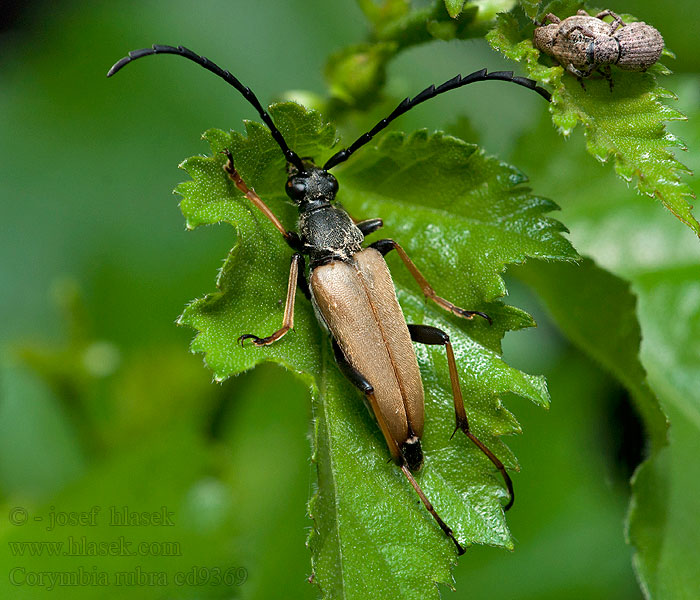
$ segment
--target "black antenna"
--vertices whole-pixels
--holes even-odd
[[[305,171],[303,163],[299,156],[289,148],[284,138],[273,122],[269,114],[261,105],[255,94],[228,71],[222,69],[205,57],[200,56],[183,46],[175,47],[171,46],[154,44],[151,48],[130,51],[127,56],[115,63],[108,72],[107,77],[111,77],[130,62],[143,57],[158,54],[172,54],[184,57],[198,64],[226,81],[242,94],[245,99],[254,107],[271,132],[272,136],[282,150],[287,161],[295,166],[299,172]]]
[[[500,71],[489,73],[485,68],[463,77],[459,75],[437,87],[432,85],[421,92],[412,99],[406,98],[398,105],[390,115],[380,121],[368,132],[359,137],[355,142],[345,149],[341,150],[328,159],[323,168],[328,170],[348,159],[354,152],[367,143],[379,132],[386,127],[395,119],[419,104],[440,94],[475,82],[493,80],[507,81],[533,90],[547,100],[551,101],[551,94],[543,88],[537,85],[535,81],[524,77],[514,76],[512,71]]]

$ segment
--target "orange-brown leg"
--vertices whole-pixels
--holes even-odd
[[[448,335],[440,329],[431,326],[408,324],[412,341],[428,345],[443,345],[446,350],[455,410],[456,426],[453,434],[460,430],[485,454],[502,475],[509,494],[509,501],[504,507],[505,512],[512,507],[514,500],[514,493],[512,481],[503,464],[488,447],[479,440],[470,430],[459,380],[453,349]]]
[[[224,165],[224,169],[230,178],[241,192],[269,219],[282,235],[290,246],[295,249],[299,249],[299,240],[297,234],[294,232],[286,230],[282,224],[276,216],[256,193],[253,189],[249,188],[235,168],[232,155],[230,150],[226,149],[221,152],[227,157],[227,161]]]
[[[390,251],[395,249],[409,271],[421,288],[422,291],[425,296],[436,303],[444,309],[458,316],[470,319],[477,315],[485,319],[491,324],[492,322],[491,318],[483,312],[466,310],[459,307],[438,295],[408,256],[403,248],[396,241],[389,239],[382,239],[370,245],[370,247],[375,249],[385,255]]]
[[[292,257],[288,283],[288,288],[282,327],[271,335],[265,338],[261,338],[252,334],[246,334],[239,336],[238,341],[243,345],[246,339],[251,339],[254,345],[259,346],[270,345],[284,336],[294,325],[294,306],[296,289],[299,281],[299,265],[301,264],[303,272],[304,264],[304,260],[301,254],[295,253]]]

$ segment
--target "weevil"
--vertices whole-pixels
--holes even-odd
[[[624,23],[621,17],[610,10],[605,10],[592,17],[584,10],[579,10],[577,14],[563,20],[551,13],[546,14],[540,26],[534,30],[533,41],[536,48],[552,56],[571,73],[580,78],[587,78],[596,70],[600,70],[610,83],[610,65],[615,65],[622,69],[634,71],[644,71],[657,62],[664,47],[664,42],[660,33],[653,27],[643,22]],[[609,16],[613,18],[612,22],[608,23],[602,19]]]
[[[238,190],[270,220],[293,250],[282,327],[265,338],[247,332],[237,339],[243,345],[247,340],[254,346],[266,346],[277,342],[293,328],[295,299],[297,287],[310,300],[320,323],[329,332],[334,356],[341,371],[354,386],[360,390],[384,437],[391,456],[436,522],[462,555],[464,548],[435,510],[412,475],[424,464],[421,440],[424,428],[424,391],[413,343],[444,346],[446,352],[454,403],[456,426],[483,452],[502,475],[509,495],[504,511],[512,506],[514,499],[513,485],[504,465],[490,449],[471,432],[461,391],[454,353],[448,333],[434,327],[420,324],[407,324],[397,300],[395,289],[384,256],[394,249],[427,298],[453,314],[470,320],[477,316],[491,323],[491,318],[483,312],[462,309],[438,295],[400,245],[392,239],[383,239],[363,247],[365,237],[383,226],[382,220],[377,218],[356,222],[334,201],[339,183],[329,170],[346,160],[398,117],[419,104],[448,91],[477,82],[496,80],[509,82],[531,89],[549,101],[550,94],[530,79],[514,76],[512,72],[489,72],[483,69],[463,77],[459,75],[438,86],[431,85],[413,98],[406,98],[386,117],[350,145],[331,156],[322,167],[298,156],[289,146],[253,92],[230,73],[184,47],[155,45],[151,48],[133,51],[110,68],[109,77],[137,58],[157,54],[173,54],[195,62],[232,85],[256,110],[284,155],[289,168],[285,192],[298,209],[298,233],[287,229],[236,170],[231,152],[227,150],[224,170]],[[309,259],[308,276],[305,256]]]

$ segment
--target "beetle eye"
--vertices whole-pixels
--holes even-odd
[[[286,192],[289,197],[295,201],[301,201],[306,193],[307,186],[305,181],[297,178],[287,180],[286,188]]]
[[[338,190],[338,184],[337,180],[333,175],[329,174],[329,180],[331,191],[332,194],[336,194]]]

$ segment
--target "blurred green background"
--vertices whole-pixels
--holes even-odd
[[[173,325],[185,303],[213,289],[216,271],[235,238],[227,225],[186,232],[171,189],[186,176],[175,167],[187,156],[206,151],[199,134],[211,127],[240,129],[242,120],[257,118],[248,103],[205,71],[171,57],[148,60],[108,81],[105,71],[129,50],[157,43],[186,45],[231,70],[266,103],[293,89],[325,94],[322,69],[329,54],[366,36],[364,17],[353,2],[293,0],[278,3],[209,1],[197,4],[172,0],[110,3],[24,1],[3,8],[5,21],[0,36],[0,170],[2,181],[2,233],[0,237],[0,539],[0,598],[39,598],[48,593],[45,585],[11,585],[10,573],[83,570],[87,578],[99,571],[132,573],[131,585],[55,587],[52,598],[313,598],[319,593],[308,581],[311,557],[303,545],[310,526],[305,507],[315,479],[309,457],[309,404],[307,390],[289,374],[269,364],[218,386],[187,346],[194,332]],[[517,543],[515,553],[472,547],[455,569],[456,598],[640,598],[622,529],[630,492],[626,481],[642,453],[641,430],[623,389],[563,339],[527,288],[510,280],[508,302],[532,312],[540,327],[506,336],[505,357],[514,366],[547,376],[553,405],[548,414],[512,397],[506,402],[523,424],[524,436],[509,441],[523,467],[515,477],[519,503],[508,518]],[[485,86],[476,94],[452,94],[410,112],[396,128],[465,128],[462,116],[469,117],[472,140],[517,166],[518,138],[550,127],[537,99]],[[389,66],[387,94],[398,98],[478,67],[511,68],[482,41],[433,43],[405,52]],[[669,5],[646,0],[629,6],[613,1],[606,7],[634,13],[662,30],[668,46],[679,55],[666,87],[686,85],[683,73],[698,73],[697,42],[687,20],[696,3],[687,0]],[[65,541],[72,540],[149,542],[140,557],[66,557],[21,555],[17,542]],[[138,513],[171,512],[174,526],[108,527],[110,506]],[[202,584],[220,569],[233,585],[159,586],[155,573],[193,573]],[[526,162],[536,192],[561,200],[537,174],[537,164],[549,161],[551,149],[544,145]],[[49,525],[94,506],[101,507],[94,525]],[[600,169],[593,176],[613,180],[609,170]],[[658,205],[658,219],[672,219]]]

